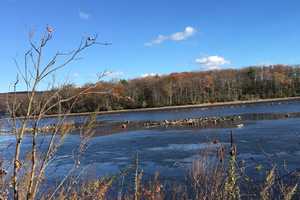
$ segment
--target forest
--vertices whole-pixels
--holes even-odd
[[[205,103],[225,102],[230,101],[264,99],[271,98],[294,97],[300,95],[300,68],[297,66],[277,65],[263,66],[255,66],[238,69],[230,69],[207,71],[172,73],[168,75],[159,75],[127,80],[109,81],[99,81],[95,83],[91,83],[78,87],[72,84],[68,84],[64,85],[60,88],[54,88],[48,91],[39,92],[39,104],[47,99],[47,97],[55,92],[58,93],[57,98],[66,99],[76,96],[76,104],[71,101],[63,101],[60,109],[70,109],[72,113],[103,111],[124,109],[143,108],[180,105],[189,105]],[[20,92],[18,96],[18,101],[22,102],[19,107],[18,112],[21,116],[24,108],[26,108],[27,97],[26,92]],[[48,110],[48,114],[55,114],[59,108],[55,107]],[[4,95],[8,100],[10,95],[1,94],[2,102],[4,102]],[[6,106],[2,103],[1,107],[4,111]]]

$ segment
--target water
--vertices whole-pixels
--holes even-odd
[[[118,133],[110,135],[93,137],[88,146],[87,150],[81,160],[81,168],[83,175],[95,174],[99,176],[114,174],[126,168],[132,164],[137,153],[139,154],[140,166],[144,170],[145,174],[152,174],[159,171],[165,179],[172,180],[183,179],[193,160],[200,157],[200,151],[209,149],[210,153],[214,154],[219,145],[229,146],[230,140],[230,131],[233,131],[235,143],[238,145],[238,158],[246,162],[249,173],[256,174],[255,168],[258,164],[262,164],[266,168],[270,168],[272,163],[276,163],[280,168],[285,163],[290,171],[300,168],[300,118],[287,118],[274,120],[246,121],[243,128],[196,129],[143,129]],[[121,120],[151,120],[174,119],[203,116],[240,114],[251,113],[275,113],[300,112],[300,102],[294,101],[277,104],[257,104],[244,106],[222,107],[203,109],[203,108],[148,112],[134,113],[127,113],[99,116],[98,120],[116,121]],[[54,182],[67,174],[74,164],[73,155],[73,150],[79,147],[80,138],[78,134],[70,134],[65,140],[52,163],[49,165],[47,173],[50,182]],[[14,150],[14,136],[5,135],[0,137],[0,151],[5,160],[11,160]],[[39,149],[44,152],[49,135],[39,138]],[[24,140],[23,149],[29,150],[31,139],[28,135]],[[218,139],[220,144],[212,144],[213,139]]]
[[[244,105],[222,106],[213,107],[205,108],[195,108],[179,109],[159,111],[133,112],[115,114],[101,115],[98,116],[98,120],[105,121],[139,121],[150,120],[154,121],[167,120],[171,120],[189,118],[194,118],[206,116],[222,116],[243,114],[260,113],[277,113],[300,112],[300,101],[287,101],[285,102],[266,103],[250,104]]]
[[[148,120],[155,121],[168,120],[172,120],[190,118],[196,118],[206,116],[208,117],[213,116],[225,116],[232,115],[273,113],[273,114],[280,113],[300,112],[300,101],[296,100],[291,100],[293,101],[288,101],[268,103],[262,103],[241,105],[223,106],[210,107],[198,108],[186,108],[167,110],[141,111],[143,112],[129,112],[109,114],[98,115],[96,120],[107,123],[123,121],[143,121]],[[77,123],[81,123],[85,122],[87,117],[83,116],[68,116],[67,120]],[[0,129],[8,130],[10,122],[0,117]],[[52,117],[45,120],[41,120],[40,125],[55,124],[58,120]]]

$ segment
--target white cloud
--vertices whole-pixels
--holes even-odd
[[[196,30],[192,27],[188,26],[188,28],[187,26],[183,32],[178,32],[171,35],[170,38],[171,40],[178,41],[184,40],[192,36],[196,33]]]
[[[159,74],[157,73],[144,73],[146,74],[142,74],[141,77],[143,78],[148,77],[159,76]]]
[[[216,56],[210,56],[199,58],[198,57],[195,61],[196,63],[201,65],[202,66],[206,68],[204,69],[211,70],[220,69],[222,65],[230,64],[230,61],[226,60],[224,57],[218,56],[214,55]]]
[[[156,39],[152,40],[152,41],[145,44],[147,46],[151,46],[155,44],[159,44],[163,42],[165,42],[163,41],[170,39],[168,37],[163,35],[159,35]]]
[[[79,17],[84,20],[88,20],[89,19],[91,15],[88,13],[81,11],[79,11]]]
[[[154,39],[150,42],[145,43],[145,46],[151,46],[156,44],[160,44],[165,41],[169,40],[174,41],[180,41],[185,40],[190,37],[194,35],[197,32],[196,29],[190,26],[187,26],[184,31],[180,32],[177,32],[170,35],[160,35]]]

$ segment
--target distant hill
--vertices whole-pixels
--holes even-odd
[[[300,96],[300,70],[299,65],[287,66],[289,65],[271,65],[269,66],[254,66],[238,69],[230,69],[206,71],[172,73],[168,75],[157,75],[144,77],[128,80],[123,80],[111,82],[99,82],[85,85],[81,87],[77,87],[73,85],[66,85],[61,88],[59,92],[60,99],[65,99],[84,91],[86,92],[75,100],[78,101],[71,107],[69,102],[62,102],[62,109],[70,109],[74,113],[125,109],[159,107],[163,106],[186,105],[220,102],[262,99],[291,97]],[[17,98],[21,103],[21,107],[18,111],[21,116],[24,111],[27,100],[25,92],[17,92]],[[0,109],[2,112],[6,110],[5,102],[12,93],[0,94]],[[37,96],[42,101],[42,95],[46,100],[52,91],[46,92],[39,92]],[[52,108],[48,114],[52,114],[57,112],[57,108]]]

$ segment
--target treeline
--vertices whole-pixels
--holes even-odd
[[[300,70],[297,66],[277,65],[272,66],[250,67],[239,69],[231,69],[197,72],[191,72],[173,73],[168,75],[158,76],[152,76],[128,80],[122,80],[115,82],[99,82],[92,84],[88,84],[81,87],[77,87],[73,85],[65,85],[60,90],[59,95],[61,99],[66,99],[81,93],[76,99],[76,103],[72,104],[73,101],[67,101],[62,103],[63,109],[68,109],[72,107],[71,112],[85,112],[124,109],[153,107],[177,105],[194,104],[232,101],[239,100],[246,100],[300,96]],[[47,91],[48,95],[54,93],[57,89],[51,91]],[[58,109],[51,109],[50,113],[58,112]]]
[[[134,100],[140,107],[149,107],[175,105],[221,102],[230,101],[285,97],[296,96],[300,94],[300,70],[298,67],[294,67],[281,65],[273,65],[275,66],[261,67],[250,67],[237,70],[231,69],[215,71],[174,73],[169,75],[160,77],[158,76],[132,80],[127,83],[126,90],[126,94]]]
[[[1,117],[1,116],[5,114],[7,110],[6,101],[7,103],[7,94],[2,93],[2,95],[0,92],[0,119]]]

